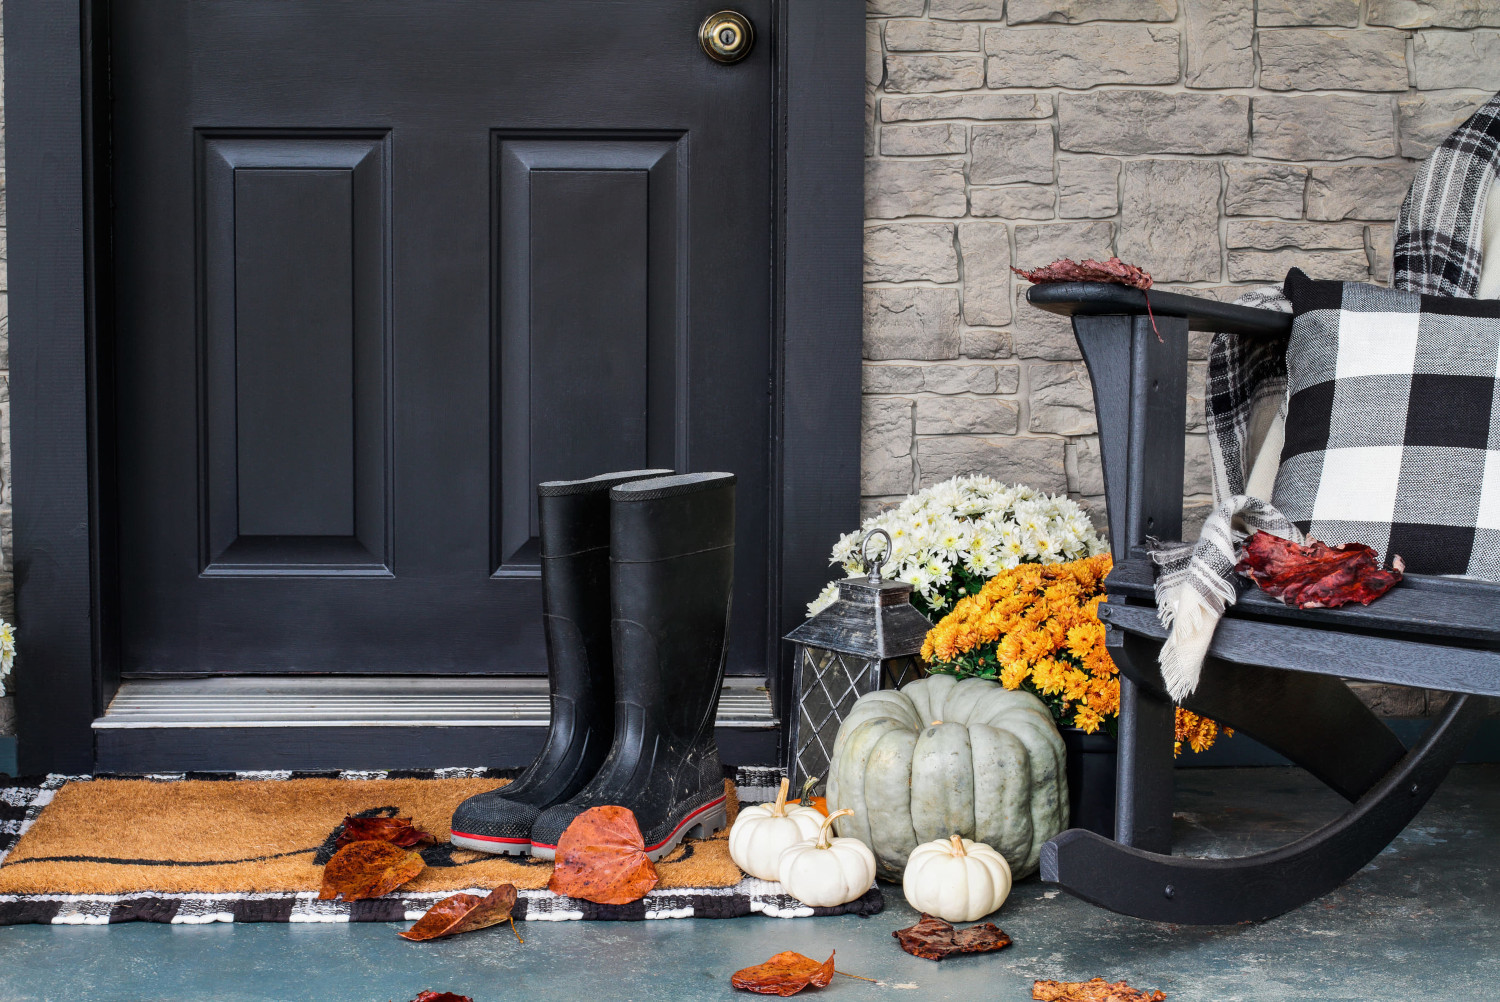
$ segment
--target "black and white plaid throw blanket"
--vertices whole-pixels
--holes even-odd
[[[1215,628],[1226,607],[1237,600],[1239,586],[1233,570],[1242,540],[1260,530],[1302,543],[1303,533],[1269,503],[1271,483],[1254,465],[1270,435],[1267,453],[1280,454],[1280,443],[1274,440],[1285,414],[1287,341],[1243,340],[1233,335],[1217,334],[1211,345],[1206,402],[1206,421],[1211,455],[1215,505],[1196,543],[1152,541],[1152,558],[1158,568],[1155,588],[1159,617],[1171,633],[1159,656],[1165,684],[1175,700],[1193,693]],[[1433,151],[1418,173],[1402,206],[1395,242],[1393,284],[1396,289],[1466,298],[1476,296],[1482,259],[1482,226],[1487,196],[1500,168],[1500,97],[1498,93]],[[1272,287],[1251,292],[1236,301],[1240,305],[1292,312],[1282,289]]]

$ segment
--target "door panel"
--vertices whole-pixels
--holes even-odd
[[[770,345],[771,0],[740,4],[762,32],[757,52],[733,67],[710,62],[696,46],[696,25],[713,7],[673,0],[448,0],[117,0],[112,9],[112,126],[123,669],[126,673],[221,672],[502,673],[542,671],[534,483],[641,466],[731,470],[740,476],[732,672],[766,671]]]

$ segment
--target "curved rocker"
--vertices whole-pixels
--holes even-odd
[[[1073,895],[1117,912],[1147,919],[1186,924],[1227,924],[1275,917],[1331,891],[1373,859],[1416,815],[1462,752],[1487,710],[1487,698],[1457,694],[1418,744],[1338,820],[1279,849],[1235,859],[1202,859],[1166,856],[1126,846],[1083,830],[1067,830],[1044,846],[1041,863],[1042,880],[1058,884]],[[1241,672],[1256,673],[1254,668],[1242,665]]]

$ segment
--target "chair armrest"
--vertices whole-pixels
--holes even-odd
[[[1174,293],[1152,291],[1149,295],[1150,312],[1160,316],[1185,317],[1191,330],[1229,333],[1249,337],[1285,337],[1291,331],[1292,317],[1287,313],[1221,303],[1217,301]],[[1027,290],[1027,299],[1032,305],[1052,313],[1070,316],[1106,315],[1144,315],[1148,312],[1147,293],[1137,289],[1110,283],[1071,282],[1034,285]]]

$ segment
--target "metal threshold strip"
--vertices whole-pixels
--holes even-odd
[[[95,730],[276,727],[545,727],[551,715],[545,678],[426,678],[365,676],[350,678],[296,678],[234,677],[202,679],[124,681],[103,715],[92,722]],[[721,694],[717,727],[769,731],[779,726],[768,695],[756,678],[729,678]]]

